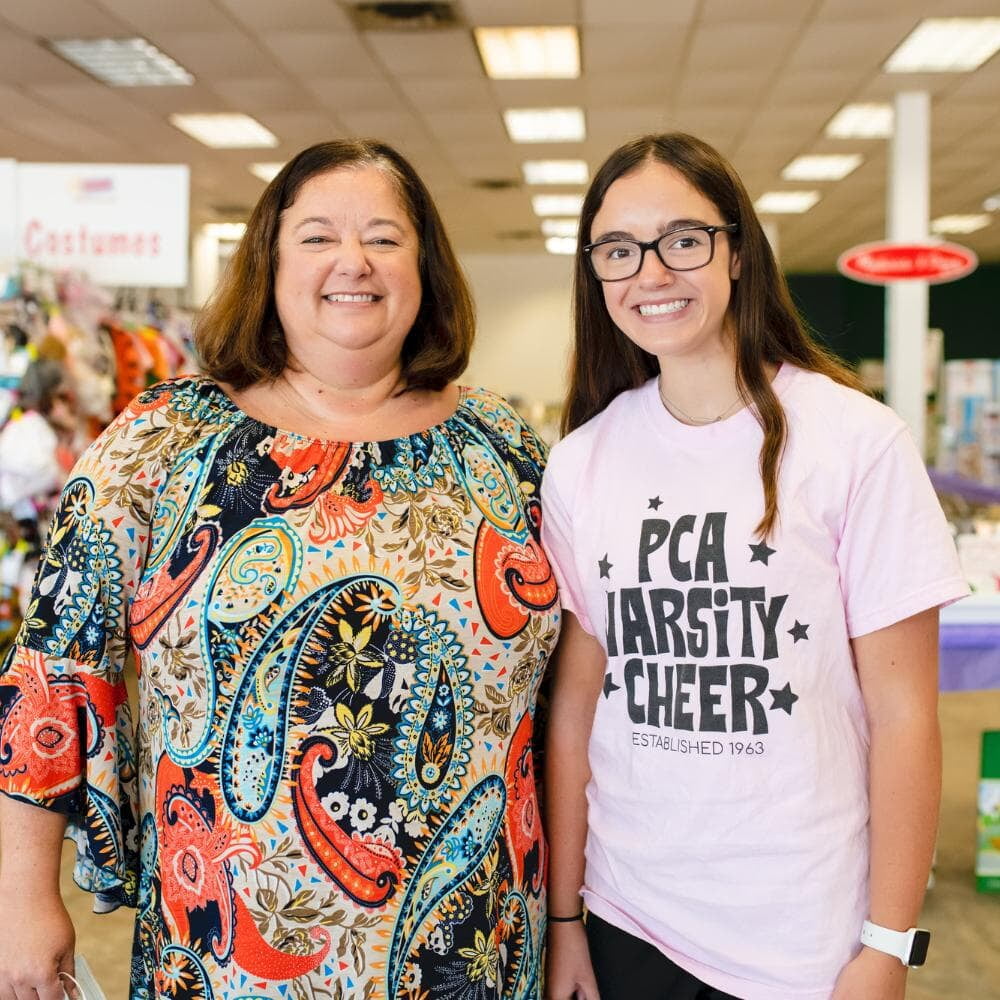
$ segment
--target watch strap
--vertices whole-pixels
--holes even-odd
[[[917,967],[923,965],[925,960],[930,938],[930,932],[921,928],[910,928],[905,931],[898,931],[875,924],[865,919],[863,923],[860,940],[863,945],[896,957],[906,967]]]

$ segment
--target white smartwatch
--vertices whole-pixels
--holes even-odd
[[[864,920],[860,940],[863,945],[898,958],[903,965],[912,968],[922,966],[925,962],[930,940],[930,933],[927,929],[911,928],[905,931],[896,931]]]

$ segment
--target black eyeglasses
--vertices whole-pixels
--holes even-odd
[[[671,231],[651,242],[617,239],[610,239],[587,245],[582,249],[596,278],[603,282],[623,280],[636,275],[641,269],[646,251],[653,250],[662,264],[669,269],[676,271],[691,271],[708,265],[714,257],[716,232],[735,233],[739,227],[737,222],[724,225],[691,227]]]

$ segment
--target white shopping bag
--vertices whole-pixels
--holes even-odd
[[[75,958],[75,964],[74,975],[60,974],[66,979],[70,980],[76,988],[77,994],[77,1000],[106,1000],[106,996],[94,976],[83,956],[78,954]],[[69,994],[66,994],[67,1000],[69,1000]]]

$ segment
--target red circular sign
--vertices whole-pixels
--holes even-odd
[[[954,281],[971,273],[978,266],[978,258],[973,251],[953,243],[906,244],[885,242],[876,242],[856,246],[842,253],[837,264],[839,272],[855,280],[872,284],[886,284],[899,281],[917,280],[933,283]]]

